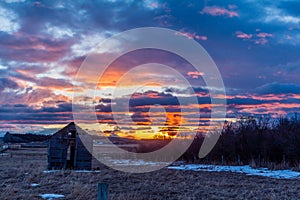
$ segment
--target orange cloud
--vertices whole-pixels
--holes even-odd
[[[233,106],[237,109],[240,109],[239,112],[242,112],[254,114],[270,114],[274,113],[283,115],[288,114],[286,113],[288,112],[283,109],[288,109],[299,108],[300,106],[300,104],[296,103],[290,103],[292,104],[285,103],[281,103],[278,102],[274,103],[265,103],[257,105],[235,105]]]

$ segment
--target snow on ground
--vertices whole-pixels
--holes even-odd
[[[97,172],[101,172],[101,170],[73,170],[73,172],[84,173],[88,173]]]
[[[287,179],[300,178],[300,172],[296,172],[291,170],[270,170],[266,168],[253,168],[249,166],[223,166],[213,165],[193,164],[187,164],[189,165],[170,166],[168,167],[169,169],[182,170],[201,171],[214,172],[227,172],[244,173],[250,176],[262,176],[271,178],[282,179]]]
[[[146,161],[139,159],[141,160],[135,160],[123,159],[120,159],[116,160],[110,160],[108,161],[116,165],[125,166],[130,166],[147,165],[155,166],[162,165],[166,165],[166,163],[164,162],[160,162]]]
[[[58,198],[63,198],[66,196],[59,194],[41,194],[40,196],[44,199],[52,200]]]
[[[102,171],[100,170],[72,170],[72,172],[79,173],[91,173],[95,172],[98,173]],[[47,173],[45,174],[50,173],[60,172],[63,170],[46,170],[42,172],[45,173]]]
[[[40,185],[36,183],[35,183],[30,184],[31,187],[36,187]]]
[[[60,172],[62,170],[47,170],[43,171],[43,173],[51,173]]]

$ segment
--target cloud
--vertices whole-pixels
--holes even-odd
[[[134,113],[131,117],[134,123],[138,125],[150,125],[151,123],[151,119],[149,117],[148,113],[144,112],[134,112]]]
[[[63,95],[56,95],[52,90],[48,89],[43,89],[23,88],[25,89],[18,92],[20,93],[16,93],[15,91],[3,91],[0,96],[0,104],[21,104],[25,103],[28,105],[33,105],[37,107],[43,106],[43,104],[54,99],[57,101],[69,101],[71,100],[67,97]]]
[[[148,91],[144,93],[138,93],[134,94],[130,100],[130,105],[134,107],[143,106],[148,105],[146,106],[158,104],[159,105],[178,105],[179,103],[177,98],[171,94],[167,94],[162,92],[150,91]]]
[[[130,4],[134,2],[134,0],[102,0],[105,2],[116,3],[121,2],[125,2],[126,4]]]
[[[179,33],[178,31],[178,34],[186,37],[189,39],[192,39],[206,41],[208,39],[207,36],[199,35],[198,34],[194,32],[195,33],[186,32],[182,30],[181,29]]]
[[[291,0],[283,1],[265,1],[258,3],[257,1],[249,0],[248,1],[248,9],[250,8],[254,10],[258,10],[257,14],[255,15],[254,16],[252,12],[251,15],[255,17],[251,20],[261,23],[268,24],[275,24],[281,26],[292,25],[296,25],[298,24],[300,20],[299,13],[299,2]]]
[[[0,78],[0,92],[1,92],[6,89],[16,89],[18,88],[18,84],[15,82],[7,78]]]
[[[10,3],[22,3],[26,1],[27,0],[2,0],[9,4]]]
[[[300,85],[292,84],[288,83],[284,83],[272,82],[274,83],[269,83],[261,86],[255,89],[254,91],[259,94],[300,94]]]
[[[229,9],[223,8],[224,7],[212,6],[208,6],[204,7],[200,13],[203,14],[205,14],[213,16],[223,16],[231,18],[236,17],[240,16],[239,15],[235,10],[234,12],[235,7],[234,7],[231,5]]]
[[[273,34],[264,32],[260,32],[255,34],[250,34],[249,32],[249,34],[239,31],[238,31],[235,33],[237,38],[242,39],[247,41],[251,41],[255,44],[259,44],[264,45],[267,43],[268,43],[268,38],[270,38],[274,36]],[[258,29],[257,31],[259,31]]]
[[[279,66],[273,66],[275,73],[282,76],[283,75],[287,76],[290,81],[291,78],[297,80],[299,76],[300,72],[300,60],[296,60],[296,61],[289,62],[282,64],[277,65]],[[294,82],[297,83],[299,82]]]
[[[3,122],[10,124],[54,124],[52,123],[59,124],[64,124],[67,122],[72,121],[72,114],[69,110],[63,109],[59,106],[55,109],[39,108],[38,109],[34,107],[26,105],[11,105],[7,104],[5,105],[1,105],[0,108],[0,120]],[[18,113],[17,115],[14,113]]]
[[[100,49],[98,45],[102,42],[107,38],[112,35],[112,32],[107,32],[106,31],[102,32],[88,35],[82,35],[79,41],[71,46],[71,52],[73,56],[77,57],[86,56],[90,53],[94,52],[99,53],[106,53],[118,51],[119,46],[119,42],[117,41],[116,41],[111,44],[113,45],[108,47],[101,46],[101,48]]]
[[[70,28],[66,27],[59,27],[52,25],[48,23],[47,23],[45,27],[45,33],[46,33],[56,39],[61,39],[65,38],[72,37],[75,35],[75,31],[74,33]]]
[[[20,62],[36,63],[49,62],[56,62],[64,57],[67,53],[73,41],[68,40],[60,41],[48,37],[44,35],[37,35],[33,36],[28,34],[20,33],[21,34],[9,35],[0,35],[1,43],[0,53],[0,57],[4,60]]]
[[[159,1],[153,0],[144,0],[143,3],[144,1],[144,6],[148,9],[152,10],[162,8],[166,8],[166,4],[164,2],[164,4],[157,2]]]
[[[21,3],[27,1],[25,0],[3,0],[7,3]]]
[[[0,32],[5,32],[9,34],[12,34],[16,32],[21,28],[17,14],[16,14],[12,11],[4,8],[0,6]]]
[[[256,44],[260,44],[263,45],[267,43],[268,43],[268,39],[267,38],[273,37],[273,34],[263,32],[256,34],[257,38],[257,39],[254,40],[255,45]]]
[[[262,32],[261,32],[257,34],[257,37],[262,38],[273,37],[273,34]]]
[[[44,77],[37,80],[36,83],[38,86],[42,86],[46,88],[60,89],[69,90],[73,88],[73,86],[68,80],[62,79],[57,79],[48,77]]]
[[[194,94],[194,93],[198,96],[209,96],[209,90],[205,87],[201,87],[199,86],[197,87],[180,88],[168,87],[164,88],[164,93],[171,94],[175,96],[190,96]]]
[[[8,68],[8,67],[0,64],[0,70],[4,70]]]
[[[204,75],[204,73],[203,72],[193,71],[189,71],[187,74],[188,76],[194,79],[198,79],[199,77]]]
[[[274,22],[279,23],[294,24],[298,24],[300,21],[300,17],[294,16],[289,14],[278,8],[274,7],[266,7],[265,10],[266,15],[264,19],[265,22],[267,23]]]
[[[251,34],[247,34],[240,31],[239,31],[237,32],[236,33],[236,37],[242,39],[250,39],[254,36]]]

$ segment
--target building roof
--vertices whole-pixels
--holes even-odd
[[[67,133],[72,132],[76,131],[76,134],[79,135],[87,135],[89,134],[73,122],[72,122],[70,123],[66,126],[55,133],[54,132],[53,136],[63,134],[69,134]]]

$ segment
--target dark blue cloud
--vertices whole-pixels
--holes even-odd
[[[0,78],[0,92],[1,92],[5,89],[16,89],[18,88],[18,84],[15,82],[7,78]]]
[[[60,124],[64,124],[67,122],[72,121],[73,117],[72,113],[70,112],[71,110],[71,105],[63,104],[56,108],[52,107],[46,108],[48,107],[46,107],[39,109],[34,108],[34,107],[22,104],[13,105],[5,104],[6,105],[1,105],[0,110],[0,121],[5,122],[9,124],[51,124],[55,123]]]
[[[273,83],[263,85],[259,87],[254,90],[256,93],[261,95],[268,94],[300,94],[300,85],[299,85],[284,83],[273,82]]]

